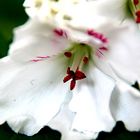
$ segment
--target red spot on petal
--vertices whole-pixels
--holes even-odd
[[[30,61],[34,62],[38,62],[42,60],[39,59],[34,59]]]
[[[108,39],[107,38],[103,38],[102,41],[104,43],[108,43]]]
[[[58,36],[68,38],[68,36],[66,32],[64,30],[60,29],[54,29],[53,32]]]
[[[63,30],[61,29],[54,29],[54,33],[59,36],[63,36]]]
[[[96,38],[97,40],[98,38],[101,42],[105,43],[108,43],[108,39],[102,34],[94,31],[95,30],[90,29],[88,31],[87,29],[87,34]]]
[[[95,31],[94,33],[94,30],[90,29],[87,31],[88,35],[92,35],[90,36],[94,35]]]
[[[31,61],[33,62],[37,62],[45,60],[51,57],[49,56],[37,56],[36,59],[32,59]]]
[[[50,58],[50,56],[37,56],[37,58],[46,59],[46,58]]]
[[[108,51],[108,48],[103,46],[99,48],[99,50],[104,51]]]

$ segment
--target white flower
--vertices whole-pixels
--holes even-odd
[[[118,19],[120,22],[122,24],[126,22],[131,22],[136,25],[135,26],[139,27],[140,21],[140,1],[138,0],[101,0],[94,2],[93,9],[94,9],[93,11],[100,15],[101,14],[103,16],[110,17],[114,19]],[[130,25],[133,26],[134,26],[134,25]]]
[[[108,30],[100,26],[96,29],[103,32],[101,33],[93,29],[81,30],[72,30],[69,28],[64,29],[43,24],[33,20],[31,20],[23,26],[18,28],[15,32],[15,37],[9,52],[9,56],[1,60],[1,82],[0,87],[1,91],[0,104],[1,104],[0,109],[1,114],[0,119],[1,124],[7,121],[8,123],[14,131],[30,135],[37,133],[43,126],[48,125],[65,133],[61,139],[67,140],[72,138],[79,139],[83,138],[88,139],[95,138],[101,130],[111,131],[115,123],[115,121],[121,118],[129,129],[131,129],[128,112],[127,116],[120,117],[122,112],[126,112],[128,108],[118,108],[118,105],[123,105],[125,97],[119,99],[120,92],[117,96],[113,91],[116,84],[121,86],[123,82],[119,79],[117,75],[126,79],[130,82],[133,82],[139,78],[139,72],[132,73],[139,68],[139,64],[131,62],[130,60],[136,60],[136,57],[140,58],[134,51],[135,55],[130,58],[133,47],[127,38],[131,36],[132,42],[135,46],[135,51],[139,47],[136,42],[138,38],[133,35],[135,32],[123,27],[115,29],[111,24],[107,24]],[[134,97],[137,91],[129,86],[125,83],[127,87],[125,92],[131,90],[130,97],[130,101],[128,105],[134,100],[131,96]],[[74,114],[66,108],[70,98],[69,96],[73,93],[74,95],[70,104],[70,109],[77,113]],[[134,104],[131,105],[131,113],[138,116],[136,110],[139,106],[139,101],[134,109]],[[136,122],[132,130],[139,128],[138,121],[139,123],[139,117],[133,121]],[[125,68],[120,66],[122,64],[126,64],[125,58],[129,60]],[[121,76],[115,68],[115,66],[122,71]],[[77,133],[71,130],[79,131],[82,136]],[[137,101],[140,97],[137,93]],[[129,76],[130,72],[132,74],[131,79]],[[113,65],[113,69],[109,66]],[[118,98],[118,100],[114,100],[114,98]],[[130,32],[129,36],[126,35]],[[117,56],[117,59],[113,58]],[[121,90],[118,85],[119,90]],[[62,115],[62,120],[60,119]]]
[[[92,13],[90,14],[92,7],[87,6],[85,13],[82,13],[85,1],[78,6],[73,6],[75,7],[72,12],[70,10],[63,12],[65,16],[71,17],[72,19],[61,20],[62,22],[56,20],[55,25],[50,23],[55,20],[55,16],[50,16],[53,21],[43,22],[36,16],[31,19],[24,25],[16,29],[13,43],[10,45],[9,55],[0,61],[1,66],[0,71],[0,124],[7,122],[15,132],[19,132],[28,135],[36,134],[41,128],[47,125],[62,132],[62,140],[86,140],[96,138],[100,131],[111,131],[117,121],[121,119],[129,130],[138,130],[140,127],[140,115],[138,111],[140,104],[140,96],[138,91],[129,85],[140,80],[140,62],[138,61],[140,57],[139,48],[139,32],[136,31],[136,28],[131,28],[129,23],[119,26],[113,21],[107,18],[94,16],[90,17]]]
[[[23,5],[25,8],[26,13],[28,14],[30,18],[35,18],[35,17],[40,21],[44,23],[57,24],[66,24],[64,23],[68,21],[66,20],[71,20],[71,16],[66,14],[68,13],[72,15],[73,14],[77,14],[75,13],[80,7],[80,9],[83,8],[85,9],[85,15],[87,11],[89,15],[89,10],[86,10],[89,8],[86,6],[90,4],[85,0],[52,0],[25,0],[24,4]],[[74,10],[71,10],[72,9]]]

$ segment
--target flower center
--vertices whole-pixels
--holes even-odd
[[[140,0],[128,0],[128,4],[132,14],[134,18],[136,23],[139,24],[140,22]]]
[[[64,83],[70,80],[70,90],[73,90],[74,89],[76,85],[76,81],[78,80],[82,80],[82,79],[86,78],[86,76],[84,72],[85,72],[89,63],[92,59],[92,57],[91,56],[94,50],[89,46],[85,44],[83,44],[73,43],[71,47],[66,51],[65,50],[64,55],[68,60],[68,65],[69,65],[67,69],[66,75],[63,80]]]

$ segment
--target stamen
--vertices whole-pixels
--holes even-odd
[[[135,13],[137,17],[136,18],[136,23],[140,23],[140,10],[137,10],[139,11],[135,11],[137,12]]]
[[[85,56],[83,59],[84,64],[87,64],[89,60],[89,58]]]
[[[86,78],[85,74],[81,71],[80,70],[76,70],[74,77],[75,80],[80,80]]]
[[[135,13],[137,17],[140,17],[140,10],[137,10],[139,11],[135,11],[137,12]]]
[[[73,90],[74,89],[76,85],[76,81],[74,80],[72,80],[70,84],[70,90]]]
[[[140,23],[140,17],[137,17],[136,19],[136,23]]]
[[[108,48],[104,46],[103,46],[99,48],[99,50],[104,51],[108,51]]]
[[[135,6],[139,4],[139,0],[133,0],[133,2]]]
[[[70,83],[70,90],[73,90],[74,89],[76,84],[76,80],[81,80],[85,78],[86,78],[85,74],[81,71],[77,69],[76,72],[75,72],[71,70],[70,69],[68,66],[67,73],[68,75],[65,77],[64,77],[63,81],[64,83],[70,80],[71,79],[72,79]]]
[[[71,52],[65,52],[64,55],[69,58],[73,55],[72,54]]]

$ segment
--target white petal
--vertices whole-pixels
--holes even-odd
[[[140,66],[140,62],[138,61],[136,61],[140,59],[140,54],[138,50],[140,49],[139,42],[139,36],[140,34],[136,27],[137,26],[133,26],[133,22],[128,22],[121,26],[115,25],[115,23],[111,22],[114,24],[108,24],[108,28],[107,29],[107,24],[104,24],[100,29],[108,39],[109,40],[108,47],[108,51],[104,53],[104,56],[106,56],[102,59],[95,57],[94,59],[97,67],[103,71],[103,72],[112,77],[112,78],[117,80],[121,78],[122,79],[126,81],[128,83],[133,85],[136,80],[139,81],[140,79],[140,70],[139,72]]]
[[[36,63],[29,63],[25,65],[18,68],[13,65],[10,65],[11,72],[6,66],[5,72],[0,73],[2,76],[1,75],[0,88],[0,124],[5,123],[3,122],[7,121],[14,131],[17,132],[23,133],[28,135],[32,135],[38,132],[43,126],[47,125],[50,120],[58,113],[67,93],[67,89],[68,89],[66,84],[63,84],[63,79],[65,68],[66,67],[63,67],[63,62],[57,60],[57,58],[53,60],[48,60]],[[8,63],[6,63],[2,65],[4,66]],[[62,67],[57,67],[61,65]]]
[[[139,111],[140,105],[140,92],[132,87],[131,87],[125,83],[121,82],[119,82],[114,90],[112,95],[111,100],[110,106],[111,110],[113,116],[116,121],[123,121],[127,129],[131,131],[136,131],[140,130],[140,115]]]
[[[42,5],[43,1],[44,0],[25,0],[23,4],[23,5],[25,8],[26,13],[31,17],[33,18],[33,17],[37,16],[38,13]]]
[[[89,139],[94,138],[96,138],[99,132],[104,130],[105,131],[111,131],[115,123],[111,115],[109,108],[110,97],[113,89],[114,87],[114,81],[104,74],[97,69],[95,68],[96,69],[92,70],[88,76],[89,77],[85,83],[81,83],[81,85],[78,85],[77,87],[78,89],[74,91],[74,96],[70,104],[70,109],[72,109],[75,113],[76,111],[76,116],[73,123],[72,129],[73,129],[82,133],[89,137]]]
[[[72,130],[71,129],[73,120],[75,116],[75,113],[71,111],[70,110],[68,106],[69,103],[72,97],[72,92],[70,92],[72,91],[68,92],[67,97],[68,100],[65,100],[65,102],[61,108],[60,112],[47,124],[52,128],[55,129],[61,132],[62,136],[61,135],[61,140],[84,140],[82,139],[86,140],[89,140],[89,137],[85,136],[83,133]]]
[[[140,80],[140,61],[137,61],[140,59],[140,55],[139,48],[140,50],[139,41],[139,35],[140,35],[138,30],[135,30],[135,28],[131,27],[131,24],[125,24],[127,25],[123,27],[119,29],[120,28],[113,29],[112,32],[108,33],[108,37],[110,42],[109,45],[110,45],[109,52],[107,55],[108,62],[112,67],[119,77],[120,77],[128,82],[132,84],[133,83],[137,80]]]
[[[11,44],[9,53],[11,58],[17,61],[22,62],[26,62],[36,58],[38,56],[50,56],[55,55],[62,51],[68,44],[68,40],[67,40],[62,37],[57,36],[53,31],[55,28],[45,24],[40,23],[34,19],[33,19],[31,20],[30,20],[24,25],[15,29],[15,34],[13,43]]]
[[[126,11],[127,9],[127,5],[128,7],[127,2],[129,0],[99,0],[97,1],[93,1],[92,8],[93,6],[93,12],[94,10],[93,14],[101,15],[107,17],[111,17],[111,18],[119,20],[121,22],[126,19],[128,15],[127,16],[128,12],[127,14],[128,11]]]

